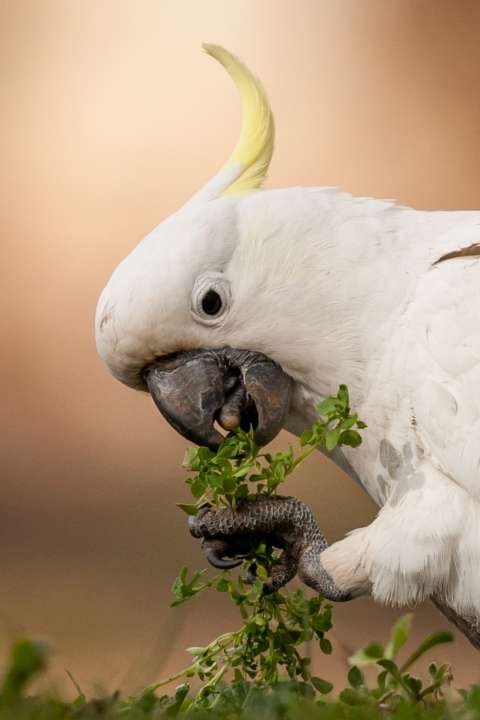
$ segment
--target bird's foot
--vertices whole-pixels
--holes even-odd
[[[321,554],[328,546],[325,538],[318,527],[314,515],[305,504],[293,497],[272,496],[244,502],[235,511],[228,508],[215,509],[208,505],[201,508],[197,515],[189,518],[190,533],[195,537],[202,539],[202,547],[210,563],[216,567],[229,568],[240,564],[245,558],[252,557],[259,541],[263,539],[270,545],[283,551],[269,568],[270,577],[264,584],[264,592],[276,591],[298,574],[301,580],[328,599],[342,601],[350,598],[349,593],[340,590],[322,565]],[[252,583],[256,578],[255,569],[251,566],[246,579]]]

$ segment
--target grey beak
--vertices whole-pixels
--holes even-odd
[[[155,403],[165,418],[180,434],[197,444],[216,449],[224,438],[213,425],[218,421],[225,429],[230,430],[237,426],[247,429],[252,425],[257,445],[264,445],[271,441],[281,429],[289,407],[292,380],[277,364],[261,353],[227,348],[216,350],[194,350],[158,359],[144,370],[144,379]]]

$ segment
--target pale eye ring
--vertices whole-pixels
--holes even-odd
[[[218,324],[224,317],[229,308],[230,302],[230,289],[228,281],[222,273],[215,272],[209,272],[196,279],[192,292],[192,300],[191,311],[194,318],[203,324],[212,325]]]

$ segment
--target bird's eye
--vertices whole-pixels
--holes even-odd
[[[209,271],[196,278],[192,291],[191,311],[194,318],[197,322],[208,325],[213,326],[222,322],[229,308],[231,298],[229,282],[223,273]]]
[[[202,308],[205,313],[210,316],[214,316],[218,314],[222,307],[222,300],[219,294],[213,289],[209,289],[203,296],[201,303]]]

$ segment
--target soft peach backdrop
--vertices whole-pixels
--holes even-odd
[[[277,122],[277,148],[267,186],[334,184],[358,194],[393,197],[422,209],[480,208],[480,3],[464,0],[6,0],[0,3],[1,142],[0,183],[2,312],[0,318],[2,396],[0,542],[0,632],[3,646],[21,631],[49,637],[58,650],[52,676],[61,685],[68,667],[87,690],[96,683],[131,690],[185,663],[184,646],[203,642],[219,629],[237,621],[223,603],[205,597],[186,609],[168,610],[169,586],[180,564],[204,564],[197,544],[187,536],[184,518],[173,504],[186,496],[179,464],[186,444],[162,421],[149,398],[130,391],[111,379],[95,354],[92,319],[98,294],[116,263],[158,222],[176,208],[216,170],[232,149],[239,126],[238,98],[222,69],[200,52],[201,41],[217,42],[240,54],[261,77],[269,93]],[[330,540],[372,519],[375,509],[368,497],[318,455],[287,488],[312,504]],[[330,679],[340,672],[350,649],[373,638],[382,639],[397,612],[359,601],[336,610],[337,654],[323,672]],[[480,677],[476,653],[460,637],[454,647],[436,653],[453,661],[461,684]],[[417,634],[446,626],[446,621],[426,606],[417,611]]]

